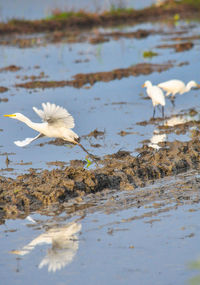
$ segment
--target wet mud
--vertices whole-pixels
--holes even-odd
[[[43,81],[45,80],[40,81],[36,80],[23,83],[16,84],[15,87],[28,88],[26,89],[45,88],[52,88],[68,86],[72,86],[76,88],[80,88],[88,84],[92,86],[97,82],[109,82],[117,79],[119,80],[126,77],[133,76],[146,75],[150,74],[154,72],[160,72],[165,71],[173,67],[173,63],[168,62],[161,64],[143,63],[132,66],[125,68],[115,69],[111,71],[105,72],[101,72],[81,74],[77,74],[73,76],[74,80],[52,81]]]
[[[184,43],[170,44],[160,45],[156,47],[159,48],[163,48],[161,49],[168,48],[173,48],[176,52],[180,52],[187,51],[193,48],[194,44],[191,42],[186,42]]]
[[[0,93],[3,93],[8,91],[9,89],[6,87],[0,86]]]
[[[14,65],[9,65],[11,66],[7,66],[3,68],[0,68],[0,72],[7,72],[5,71],[15,72],[21,70],[22,68],[18,66]]]
[[[121,221],[122,223],[140,219],[149,218],[146,222],[152,224],[157,221],[156,217],[162,213],[166,213],[183,205],[191,205],[191,209],[188,211],[195,211],[194,205],[200,202],[199,189],[200,185],[200,181],[198,177],[198,170],[193,170],[186,173],[179,174],[173,178],[167,177],[153,184],[150,184],[142,188],[135,189],[134,191],[125,191],[121,194],[113,191],[103,191],[96,194],[91,194],[85,197],[74,199],[72,206],[72,201],[64,203],[67,214],[72,216],[78,213],[83,213],[83,209],[88,212],[102,211],[108,214],[114,213],[124,209],[145,207],[149,211],[138,215],[133,215]]]
[[[150,30],[138,29],[137,31],[133,32],[118,32],[120,31],[114,32],[104,33],[100,33],[97,35],[93,35],[95,36],[90,37],[89,42],[92,44],[96,44],[105,42],[110,41],[110,39],[118,40],[120,38],[133,38],[140,39],[148,37],[150,35],[159,33],[158,31]]]
[[[100,137],[104,137],[105,133],[105,131],[101,131],[96,129],[93,131],[92,131],[88,134],[83,137],[94,137],[96,139]]]
[[[162,35],[166,33],[161,30],[156,30],[150,29],[152,30],[138,29],[137,31],[129,32],[118,31],[102,32],[96,29],[89,29],[89,28],[83,32],[82,30],[68,31],[70,30],[64,31],[57,31],[40,34],[40,36],[34,35],[28,37],[25,35],[17,35],[10,37],[5,36],[5,37],[2,36],[0,40],[0,45],[8,46],[16,46],[23,49],[28,48],[34,47],[45,46],[48,44],[63,43],[75,43],[88,42],[91,44],[97,44],[111,41],[112,40],[119,40],[120,38],[137,39],[143,39],[151,35],[161,34]],[[181,45],[179,49],[182,48],[182,49],[186,48],[185,43],[182,45],[181,41],[189,41],[192,45],[192,41],[199,39],[199,36],[189,37],[180,37],[180,32],[173,32],[169,35],[175,35],[172,39],[174,41],[180,41]],[[20,67],[16,67],[14,65],[1,69],[0,71],[16,71],[20,69]],[[166,45],[161,45],[160,49],[161,48],[173,48],[176,50],[177,45],[174,44],[170,46]],[[76,62],[79,63],[79,61]]]
[[[194,4],[177,3],[173,1],[167,1],[162,5],[149,7],[142,10],[126,9],[117,9],[113,11],[108,11],[101,14],[87,13],[83,11],[78,13],[73,13],[66,15],[66,18],[60,18],[58,15],[54,17],[47,19],[33,21],[23,20],[16,20],[14,19],[6,23],[0,23],[0,34],[3,35],[14,33],[23,34],[38,33],[45,32],[60,31],[68,29],[82,29],[95,27],[100,26],[106,27],[107,26],[113,26],[121,24],[139,23],[149,21],[155,21],[161,20],[170,19],[174,20],[174,15],[178,13],[180,17],[198,17],[199,11],[199,6]]]
[[[88,169],[84,166],[86,162],[78,161],[71,162],[71,165],[64,168],[64,163],[55,162],[60,165],[63,169],[55,169],[50,171],[46,170],[41,172],[31,169],[29,173],[19,176],[15,179],[0,177],[0,216],[2,221],[6,218],[13,218],[26,215],[30,212],[40,210],[52,204],[57,203],[61,204],[75,197],[82,197],[88,194],[101,192],[106,189],[123,190],[127,190],[134,191],[137,187],[142,187],[159,179],[167,176],[174,175],[192,169],[196,169],[200,164],[200,141],[196,138],[188,142],[181,142],[177,141],[160,143],[161,149],[157,152],[152,148],[145,145],[138,150],[139,155],[135,157],[128,151],[119,151],[115,154],[103,156],[95,169]]]
[[[149,141],[143,141],[143,146],[137,150],[139,156],[133,156],[130,151],[119,151],[115,154],[102,156],[96,167],[89,169],[87,160],[73,160],[68,163],[61,161],[48,162],[47,166],[56,166],[58,169],[39,171],[32,168],[27,173],[14,178],[0,177],[0,223],[9,218],[23,217],[34,211],[40,211],[58,203],[62,205],[70,200],[75,198],[81,200],[89,195],[95,195],[107,190],[111,191],[128,190],[135,194],[134,198],[138,206],[146,202],[145,197],[152,200],[152,196],[143,190],[145,186],[153,183],[159,179],[192,169],[198,168],[200,164],[199,154],[200,150],[199,134],[200,122],[195,120],[174,125],[164,123],[167,119],[156,118],[151,120],[137,123],[137,125],[144,126],[151,124],[156,126],[161,134],[173,133],[178,134],[183,134],[192,129],[192,139],[188,142],[163,142],[159,144],[160,149],[156,150],[148,146]],[[146,38],[151,34],[160,33],[156,31],[138,30],[134,32],[117,32],[101,33],[92,31],[92,37],[81,35],[77,29],[90,28],[98,26],[110,26],[133,23],[137,23],[168,18],[178,13],[182,17],[194,17],[200,11],[192,6],[171,4],[170,0],[170,5],[147,8],[141,11],[122,12],[118,14],[107,14],[78,18],[74,17],[62,20],[20,21],[16,20],[0,24],[0,35],[12,34],[12,37],[5,37],[0,44],[9,44],[18,45],[22,48],[45,44],[45,38],[41,41],[40,37],[30,38],[15,38],[14,33],[19,34],[50,32],[46,37],[53,43],[64,40],[71,42],[88,40],[92,45],[123,37],[128,38]],[[174,67],[188,64],[187,62],[177,63],[173,61],[160,64],[142,63],[126,68],[115,69],[107,72],[76,74],[72,80],[54,81],[45,80],[48,76],[43,72],[36,76],[32,75],[21,77],[17,74],[16,78],[26,81],[15,85],[17,87],[30,89],[39,88],[52,88],[70,86],[77,88],[92,86],[97,82],[107,82],[132,76],[146,75],[156,72],[162,72]],[[187,38],[187,42],[182,42],[181,36],[175,39],[180,42],[170,45],[160,45],[159,48],[172,48],[177,52],[193,49],[193,38]],[[96,129],[84,137],[101,138],[105,136],[105,131]],[[0,72],[16,72],[23,68],[19,66],[11,65],[0,69]],[[158,200],[166,194],[158,189],[154,194],[153,199]],[[47,142],[59,146],[67,143],[61,140],[57,139]],[[123,137],[135,133],[130,131],[121,130],[118,135]],[[178,200],[185,199],[183,194],[176,194]],[[13,171],[13,168],[9,168],[9,160],[7,156],[7,171]],[[8,88],[1,86],[0,92],[7,92]],[[95,148],[101,147],[99,143],[90,145]],[[195,116],[196,110],[191,110],[190,115]],[[69,33],[64,32],[69,27],[73,30]],[[6,102],[6,98],[1,98],[0,101]],[[81,205],[82,209],[87,206]],[[76,210],[73,205],[72,211]],[[40,146],[45,145],[41,142]],[[39,65],[34,67],[38,69]],[[119,104],[127,104],[121,102]]]

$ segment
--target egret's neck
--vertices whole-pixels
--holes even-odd
[[[33,129],[40,132],[40,128],[38,127],[42,124],[35,123],[30,120],[30,119],[23,115],[19,120],[23,122],[28,126]]]
[[[150,81],[147,85],[147,90],[150,90],[152,86],[151,82]]]
[[[147,87],[147,93],[150,98],[152,98],[151,89],[152,85],[150,84],[148,84]]]
[[[185,90],[185,92],[189,92],[193,86],[193,84],[192,86],[190,82],[186,85]]]

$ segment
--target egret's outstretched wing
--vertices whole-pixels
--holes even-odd
[[[67,110],[59,106],[57,106],[48,102],[46,103],[42,103],[43,110],[40,110],[35,107],[33,107],[33,110],[41,117],[44,122],[49,122],[47,123],[56,126],[64,126],[70,129],[73,128],[74,128],[75,125],[73,117],[69,114]]]
[[[31,143],[33,141],[44,136],[43,134],[39,133],[36,137],[32,138],[26,138],[25,140],[21,141],[14,141],[15,144],[20,147],[24,147]]]

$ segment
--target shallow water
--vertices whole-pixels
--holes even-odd
[[[167,203],[167,201],[148,203],[144,206],[134,207],[135,200],[131,202],[131,192],[123,192],[121,193],[111,193],[106,195],[98,201],[91,199],[92,206],[71,215],[64,213],[57,215],[52,210],[52,217],[48,217],[32,214],[30,219],[35,219],[35,223],[27,219],[23,220],[8,220],[0,229],[2,251],[1,256],[1,267],[0,271],[3,284],[11,284],[14,279],[16,284],[22,284],[27,281],[31,284],[41,283],[56,284],[79,284],[83,283],[92,284],[128,284],[132,283],[139,284],[192,284],[190,280],[198,275],[199,271],[190,268],[191,262],[198,260],[200,255],[199,248],[199,236],[200,232],[199,221],[200,204],[191,204],[189,200],[184,202],[177,208],[176,203]],[[168,178],[148,187],[152,192],[157,187],[165,187],[167,193],[167,187],[176,187],[177,181],[199,178],[198,173],[193,172],[186,175],[180,175],[173,179]],[[67,227],[71,222],[76,229],[67,233]],[[74,237],[69,234],[76,232]],[[66,203],[66,213],[68,208]]]
[[[193,90],[181,96],[177,96],[175,108],[167,98],[165,112],[167,119],[156,121],[149,121],[152,116],[152,104],[150,100],[145,100],[146,94],[141,86],[147,79],[155,83],[175,78],[181,79],[186,82],[192,79],[199,82],[200,57],[199,52],[199,40],[192,40],[195,44],[191,50],[177,53],[172,49],[158,49],[158,45],[166,43],[174,43],[170,34],[155,34],[143,39],[130,39],[122,38],[93,46],[90,42],[47,44],[24,49],[16,46],[0,46],[0,68],[13,64],[23,68],[16,72],[0,72],[0,86],[8,87],[9,91],[1,94],[0,98],[7,98],[8,102],[0,102],[0,115],[16,112],[21,112],[39,123],[39,119],[32,109],[32,106],[40,107],[42,102],[50,101],[67,108],[74,117],[76,124],[75,130],[82,138],[81,142],[89,151],[97,155],[111,154],[121,149],[137,154],[137,149],[146,139],[157,148],[157,140],[189,140],[193,129],[189,129],[185,134],[159,132],[159,125],[192,120],[199,120],[199,115],[189,116],[188,111],[192,108],[198,112],[200,108],[199,99],[200,90]],[[182,284],[192,284],[190,280],[200,272],[188,268],[189,264],[199,258],[199,203],[191,203],[184,201],[178,205],[175,201],[152,201],[141,207],[136,207],[131,192],[112,192],[102,197],[89,197],[85,208],[74,213],[69,212],[69,204],[77,204],[74,200],[63,206],[61,213],[53,207],[51,213],[47,215],[31,214],[31,218],[36,220],[36,223],[29,220],[7,220],[0,228],[1,250],[0,271],[3,284],[25,284],[47,283],[52,284],[79,284],[83,283],[92,284]],[[14,146],[13,141],[35,136],[35,132],[23,124],[14,120],[2,117],[0,127],[1,131],[0,166],[2,175],[13,176],[26,172],[29,168],[52,169],[47,163],[54,161],[63,161],[68,165],[72,159],[85,159],[85,153],[77,147],[58,146],[46,144],[41,147],[39,142],[47,142],[51,139],[41,139],[24,148]],[[174,60],[174,67],[165,72],[126,78],[105,83],[100,82],[88,89],[83,88],[77,89],[70,87],[30,90],[14,87],[16,83],[25,82],[24,76],[39,75],[41,71],[48,76],[45,80],[66,80],[78,73],[109,71],[118,68],[123,68],[143,62],[161,63]],[[199,35],[199,23],[190,23],[182,21],[175,24],[144,24],[131,27],[120,27],[112,30],[134,31],[140,28],[147,29],[162,30],[170,33],[184,31],[185,35]],[[159,181],[153,186],[148,186],[153,192],[156,187],[165,187],[166,192],[169,187],[176,187],[177,179],[187,184],[187,177],[199,179],[199,171]],[[72,237],[69,235],[66,243],[56,232],[57,227],[67,236],[66,225],[74,221],[83,228]],[[106,132],[103,136],[96,138],[84,137],[95,129]],[[151,59],[142,57],[145,50],[157,51],[159,55]],[[53,241],[47,234],[53,229],[55,235]],[[119,135],[120,131],[126,131],[131,133],[124,136]],[[102,146],[96,148],[91,145],[98,143]],[[10,161],[7,169],[6,153]],[[183,62],[188,62],[188,65],[177,66]],[[146,120],[148,125],[137,124]],[[99,29],[104,33],[112,29]],[[13,16],[4,13],[5,17]],[[43,34],[37,37],[43,39]],[[116,205],[111,203],[117,201]]]
[[[152,105],[151,100],[143,100],[146,95],[145,90],[141,87],[145,80],[150,80],[155,84],[173,78],[179,78],[186,82],[192,79],[198,82],[199,58],[199,40],[195,40],[195,46],[191,50],[177,53],[170,49],[159,49],[155,47],[160,44],[171,40],[172,35],[156,34],[143,39],[130,39],[122,38],[95,45],[86,42],[73,44],[66,43],[50,44],[23,49],[11,46],[0,46],[0,55],[3,59],[0,64],[0,68],[13,64],[23,68],[16,72],[0,72],[0,84],[10,90],[1,94],[1,98],[7,98],[9,102],[1,102],[1,114],[8,114],[16,112],[21,112],[37,123],[41,121],[34,112],[32,106],[40,107],[42,102],[52,102],[65,107],[74,116],[76,125],[74,130],[82,137],[81,143],[93,154],[102,156],[123,149],[136,153],[136,148],[142,145],[143,140],[150,140],[157,129],[156,123],[145,126],[137,125],[143,121],[148,121],[152,116]],[[3,170],[3,174],[12,176],[30,168],[53,168],[45,163],[56,161],[63,161],[67,164],[73,159],[85,159],[85,153],[77,147],[70,148],[65,146],[46,145],[42,147],[38,143],[48,142],[50,139],[41,139],[24,148],[19,148],[12,143],[16,140],[22,140],[27,137],[34,137],[36,133],[20,122],[3,117],[0,126],[2,130],[1,141],[1,157],[0,164],[2,169],[6,168],[5,161],[7,152],[10,161],[9,172]],[[48,77],[41,80],[70,80],[74,74],[104,71],[110,71],[117,68],[125,68],[142,62],[161,63],[169,61],[174,61],[174,67],[162,73],[153,73],[146,76],[130,77],[104,83],[98,82],[89,89],[82,88],[78,89],[69,87],[42,89],[34,89],[14,88],[15,84],[25,82],[24,76],[38,75],[42,72]],[[166,102],[165,113],[167,117],[181,114],[181,110],[188,110],[192,107],[199,111],[199,90],[193,90],[188,93],[177,97],[175,108],[167,98]],[[181,22],[176,26],[161,25],[165,32],[176,32],[185,31],[185,35],[198,35],[199,24]],[[120,27],[120,31],[134,31],[140,28],[160,30],[161,26],[157,24],[142,24],[135,27]],[[178,136],[174,133],[167,135],[167,140],[189,140],[190,132]],[[95,129],[105,132],[104,136],[96,138],[84,137]],[[158,56],[151,59],[142,57],[145,50],[152,50],[158,52]],[[131,133],[124,136],[119,135],[122,130]],[[89,60],[86,62],[76,63],[76,59]],[[188,65],[177,66],[183,62],[188,62]],[[158,109],[156,116],[162,116]],[[98,148],[91,145],[100,144]],[[111,29],[100,30],[106,32]]]

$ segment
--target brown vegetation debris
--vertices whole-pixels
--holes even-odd
[[[81,17],[79,13],[73,13],[72,11],[71,16],[66,14],[66,18],[55,17],[51,19],[33,20],[35,21],[23,20],[17,20],[13,19],[6,23],[0,23],[0,35],[11,34],[11,33],[24,34],[47,32],[62,31],[69,29],[81,29],[90,28],[98,26],[112,26],[121,24],[138,23],[146,21],[155,21],[167,19],[170,19],[174,21],[174,15],[179,14],[180,18],[187,17],[191,17],[198,16],[199,10],[198,5],[189,4],[181,3],[176,3],[176,1],[167,1],[162,5],[158,6],[154,6],[148,7],[142,10],[127,9],[117,10],[116,12],[110,11],[104,12],[100,14],[82,12]]]
[[[38,174],[34,169],[27,174],[22,175],[15,179],[0,177],[0,186],[1,184],[0,199],[1,207],[0,212],[0,216],[8,218],[19,216],[25,212],[34,211],[56,202],[62,203],[73,197],[81,196],[88,193],[95,193],[107,189],[123,190],[125,185],[130,185],[129,189],[133,189],[144,186],[148,182],[167,176],[176,174],[200,166],[200,143],[198,139],[187,142],[166,142],[164,147],[158,151],[154,151],[151,147],[145,146],[139,149],[139,155],[134,157],[127,151],[120,151],[114,154],[105,156],[101,161],[102,167],[100,168],[88,170],[83,168],[85,163],[78,161],[71,162],[71,165],[63,169],[45,170]]]
[[[0,72],[11,71],[11,72],[15,72],[22,69],[23,68],[15,65],[11,65],[6,67],[0,68]]]
[[[73,77],[74,79],[73,80],[53,81],[30,81],[25,83],[21,83],[14,85],[17,87],[25,88],[29,89],[40,88],[52,88],[68,86],[72,86],[76,88],[80,88],[87,84],[93,85],[97,82],[108,82],[117,79],[119,80],[125,77],[133,76],[146,75],[150,74],[154,72],[160,72],[165,71],[173,67],[173,65],[170,61],[166,63],[162,64],[142,63],[131,66],[127,68],[114,69],[114,70],[106,72],[102,72],[82,74],[77,74]]]
[[[194,44],[191,42],[188,42],[184,43],[170,44],[160,45],[156,47],[159,48],[174,48],[176,52],[180,52],[189,50],[193,48]]]
[[[9,89],[6,87],[0,86],[0,93],[3,93],[8,91]]]

